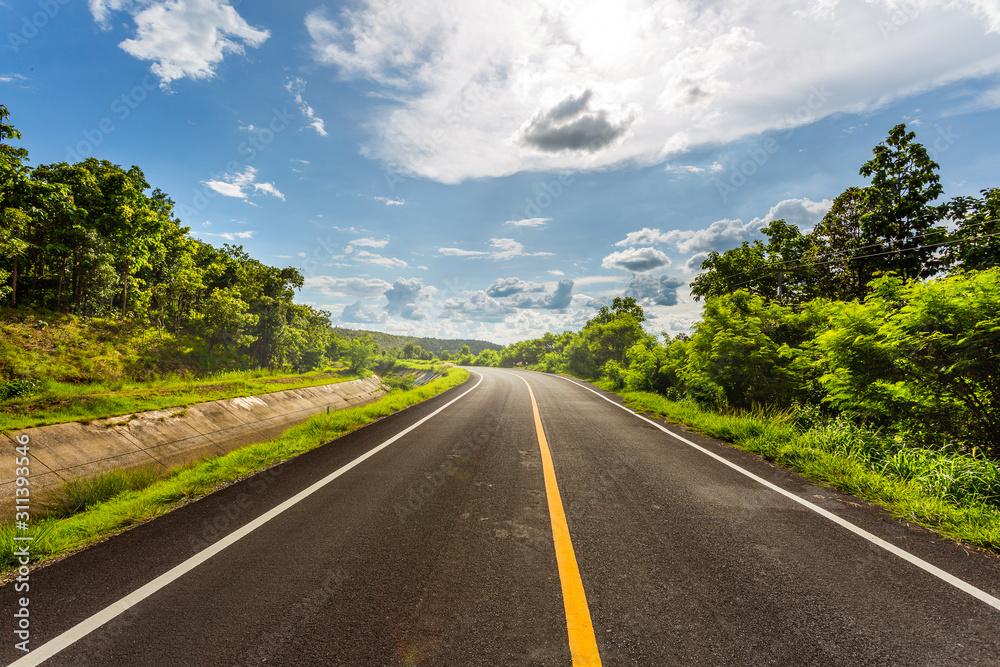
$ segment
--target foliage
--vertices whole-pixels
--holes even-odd
[[[368,370],[375,361],[379,352],[373,340],[369,337],[361,337],[346,342],[344,346],[344,355],[348,362],[351,372],[358,373]]]
[[[31,396],[38,392],[39,388],[38,381],[31,379],[14,379],[12,380],[0,380],[0,401],[14,400]]]
[[[501,346],[487,341],[467,339],[442,339],[391,334],[381,332],[350,329],[335,327],[332,331],[335,336],[345,339],[351,339],[366,335],[371,336],[379,348],[387,352],[402,349],[409,343],[420,346],[423,351],[439,355],[445,350],[451,350],[454,356],[454,349],[459,348],[458,355],[476,355],[487,348],[499,351]]]
[[[114,318],[140,327],[155,326],[157,338],[193,336],[204,353],[203,368],[285,368],[306,371],[324,366],[337,346],[329,326],[328,313],[293,303],[294,292],[304,284],[297,269],[270,267],[252,258],[239,246],[224,245],[221,250],[191,237],[175,214],[173,201],[164,193],[150,185],[139,167],[126,168],[93,157],[71,165],[63,162],[26,167],[27,150],[0,142],[0,296],[14,309],[71,314],[87,318]],[[0,135],[5,139],[20,139],[20,133],[7,122],[7,109],[0,107]]]
[[[986,271],[957,274],[927,283],[905,283],[889,275],[879,281],[867,303],[846,306],[831,320],[832,327],[817,338],[818,347],[829,360],[829,371],[821,380],[829,394],[827,400],[840,409],[872,423],[905,431],[914,441],[924,443],[946,438],[957,444],[984,446],[1000,459],[1000,267]]]

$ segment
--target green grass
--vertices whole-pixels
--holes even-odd
[[[858,496],[886,508],[896,517],[934,530],[945,536],[1000,553],[1000,472],[996,463],[977,455],[909,448],[843,422],[831,422],[803,429],[797,426],[790,411],[759,410],[726,414],[707,411],[688,401],[671,401],[655,393],[620,391],[620,395],[631,408],[679,424],[762,456],[818,482]]]
[[[246,477],[315,448],[373,421],[425,400],[465,381],[469,376],[465,370],[453,368],[446,375],[420,387],[394,391],[367,405],[319,415],[300,425],[293,427],[274,440],[241,448],[225,455],[180,468],[161,480],[153,480],[143,488],[122,488],[122,479],[110,475],[102,480],[79,483],[83,491],[74,495],[87,507],[86,511],[67,517],[60,517],[58,512],[32,522],[31,562],[44,561],[82,548],[113,534],[166,513],[187,501],[204,496],[233,481]],[[0,527],[0,573],[7,577],[15,565],[13,536],[22,534],[9,522]],[[141,487],[143,480],[126,476],[126,485],[130,479],[136,487]],[[101,500],[111,489],[116,493]]]
[[[0,308],[0,433],[44,425],[109,417],[227,398],[256,395],[348,380],[359,376],[349,374],[340,363],[321,372],[295,374],[289,371],[253,370],[206,371],[206,363],[213,368],[238,368],[246,362],[227,352],[215,353],[209,359],[202,340],[182,332],[177,336],[129,321],[78,317],[68,314]]]

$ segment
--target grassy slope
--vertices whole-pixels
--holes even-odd
[[[125,490],[110,499],[91,506],[85,511],[66,518],[51,517],[33,521],[32,561],[42,561],[63,555],[99,541],[105,537],[166,513],[186,502],[206,495],[234,481],[248,476],[329,442],[368,423],[438,394],[465,381],[470,376],[466,370],[451,368],[446,371],[446,375],[420,387],[394,391],[368,405],[315,416],[303,424],[293,427],[273,441],[247,446],[222,456],[178,469],[165,478],[139,490]],[[8,576],[15,565],[13,536],[24,534],[8,523],[0,528],[0,571]]]
[[[1000,553],[1000,509],[997,498],[959,499],[930,492],[924,486],[894,474],[887,469],[873,470],[856,457],[835,450],[814,432],[803,433],[794,427],[785,416],[777,414],[741,414],[723,415],[703,410],[689,402],[672,402],[655,393],[619,391],[629,406],[641,413],[650,413],[671,422],[685,425],[699,432],[760,455],[816,481],[855,495],[884,507],[898,518],[928,527],[946,536]]]
[[[0,311],[0,378],[30,378],[38,381],[39,391],[30,396],[0,401],[0,432],[71,421],[84,421],[227,398],[264,394],[283,390],[338,382],[357,378],[339,367],[329,372],[294,374],[260,370],[205,373],[206,356],[201,341],[159,332],[116,320],[86,319],[64,314],[38,313],[9,309]],[[232,363],[232,359],[217,357],[212,364]]]

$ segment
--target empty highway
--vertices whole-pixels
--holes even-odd
[[[31,574],[31,654],[17,652],[11,632],[2,648],[2,664],[95,665],[998,665],[1000,655],[1000,560],[899,521],[861,500],[817,485],[748,454],[673,426],[658,426],[622,408],[619,399],[578,381],[534,372],[477,368],[463,385]],[[0,589],[5,610],[14,609],[18,595],[9,584]]]

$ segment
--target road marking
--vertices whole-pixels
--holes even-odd
[[[559,492],[551,455],[541,422],[539,410],[532,390],[526,379],[521,377],[528,389],[533,411],[536,433],[541,453],[544,479],[554,543],[567,623],[569,643],[574,667],[601,666],[601,661],[585,592],[572,543],[564,509]]]
[[[945,571],[842,518],[768,481],[761,478],[724,458],[667,429],[662,425],[650,419],[580,383],[561,376],[557,376],[594,394],[657,428],[665,433],[770,489],[792,500],[917,567],[994,608],[1000,610],[1000,599]]]
[[[476,373],[480,376],[475,385],[436,410],[372,449],[230,534],[131,593],[88,618],[12,663],[8,667],[32,667],[55,655],[66,648],[203,563],[322,488],[337,478],[384,449],[432,418],[477,388],[483,379],[483,375]]]

